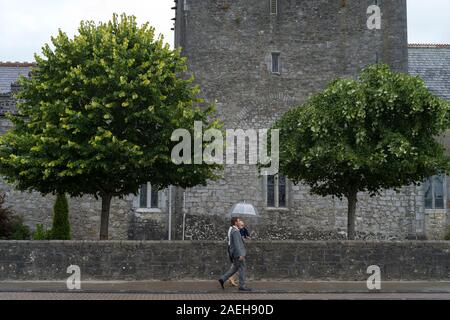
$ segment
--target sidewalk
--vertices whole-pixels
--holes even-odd
[[[43,282],[12,281],[8,282],[0,282],[0,292],[81,292],[104,293],[131,293],[154,294],[219,294],[237,293],[237,288],[227,286],[224,292],[217,281],[138,281],[128,282],[82,281],[81,286],[81,290],[68,290],[65,281],[55,282]],[[311,294],[337,293],[433,293],[450,294],[450,281],[434,282],[425,282],[390,281],[381,283],[381,290],[376,290],[372,291],[368,290],[365,282],[338,282],[334,281],[324,282],[278,281],[249,281],[248,286],[253,289],[253,293],[270,294],[304,293]]]

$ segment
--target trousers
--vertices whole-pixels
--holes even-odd
[[[241,288],[245,288],[245,280],[246,268],[246,264],[245,260],[240,262],[239,258],[233,258],[233,262],[229,270],[223,275],[219,278],[225,282],[232,276],[237,272],[239,271],[239,285]]]

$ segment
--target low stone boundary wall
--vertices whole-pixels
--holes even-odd
[[[28,280],[33,281],[65,280],[69,276],[66,269],[71,265],[77,265],[81,268],[81,280],[99,280],[110,281],[198,279],[211,280],[217,279],[230,265],[226,252],[226,242],[195,242],[109,241],[105,242],[91,241],[0,241],[0,281]],[[367,268],[372,265],[378,265],[382,272],[381,276],[383,280],[450,280],[450,242],[428,242],[412,241],[390,242],[364,242],[332,241],[328,242],[279,241],[275,242],[248,242],[248,278],[256,280],[272,279],[319,280],[364,281],[368,279]]]

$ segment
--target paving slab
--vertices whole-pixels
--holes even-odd
[[[239,293],[235,292],[223,293],[197,294],[169,294],[129,293],[105,293],[83,292],[75,292],[71,293],[65,292],[0,292],[0,300],[5,300],[9,301],[14,300],[40,300],[93,300],[97,301],[110,300],[147,300],[170,301],[180,301],[180,303],[192,301],[220,301],[221,304],[227,301],[232,301],[240,303],[253,300],[266,301],[270,304],[271,301],[284,300],[352,300],[402,300],[432,300],[443,300],[450,301],[450,293],[378,293],[374,294],[364,293],[264,293]]]
[[[439,293],[450,294],[450,281],[435,281],[431,282],[423,281],[386,281],[381,283],[381,290],[368,290],[366,282],[313,281],[315,282],[297,281],[254,281],[247,284],[256,293],[266,294],[269,293],[348,293],[364,293],[368,294],[377,293]],[[225,291],[221,289],[220,284],[216,281],[202,281],[197,281],[81,281],[81,289],[77,292],[108,293],[139,293],[162,294],[220,294],[232,292],[236,292],[238,289],[227,284]],[[74,292],[68,289],[65,281],[39,281],[35,282],[25,281],[5,281],[0,283],[0,292]]]

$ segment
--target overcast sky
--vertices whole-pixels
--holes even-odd
[[[49,42],[51,35],[55,35],[59,27],[70,35],[75,33],[80,21],[85,20],[105,21],[110,19],[114,12],[119,13],[125,12],[130,15],[135,15],[140,23],[148,22],[156,28],[157,33],[163,33],[167,41],[172,44],[173,40],[172,23],[171,19],[175,13],[170,9],[174,4],[173,0],[17,0],[0,0],[0,61],[32,61],[34,52],[39,52],[43,44]],[[409,38],[409,43],[450,43],[450,0],[408,0]]]

